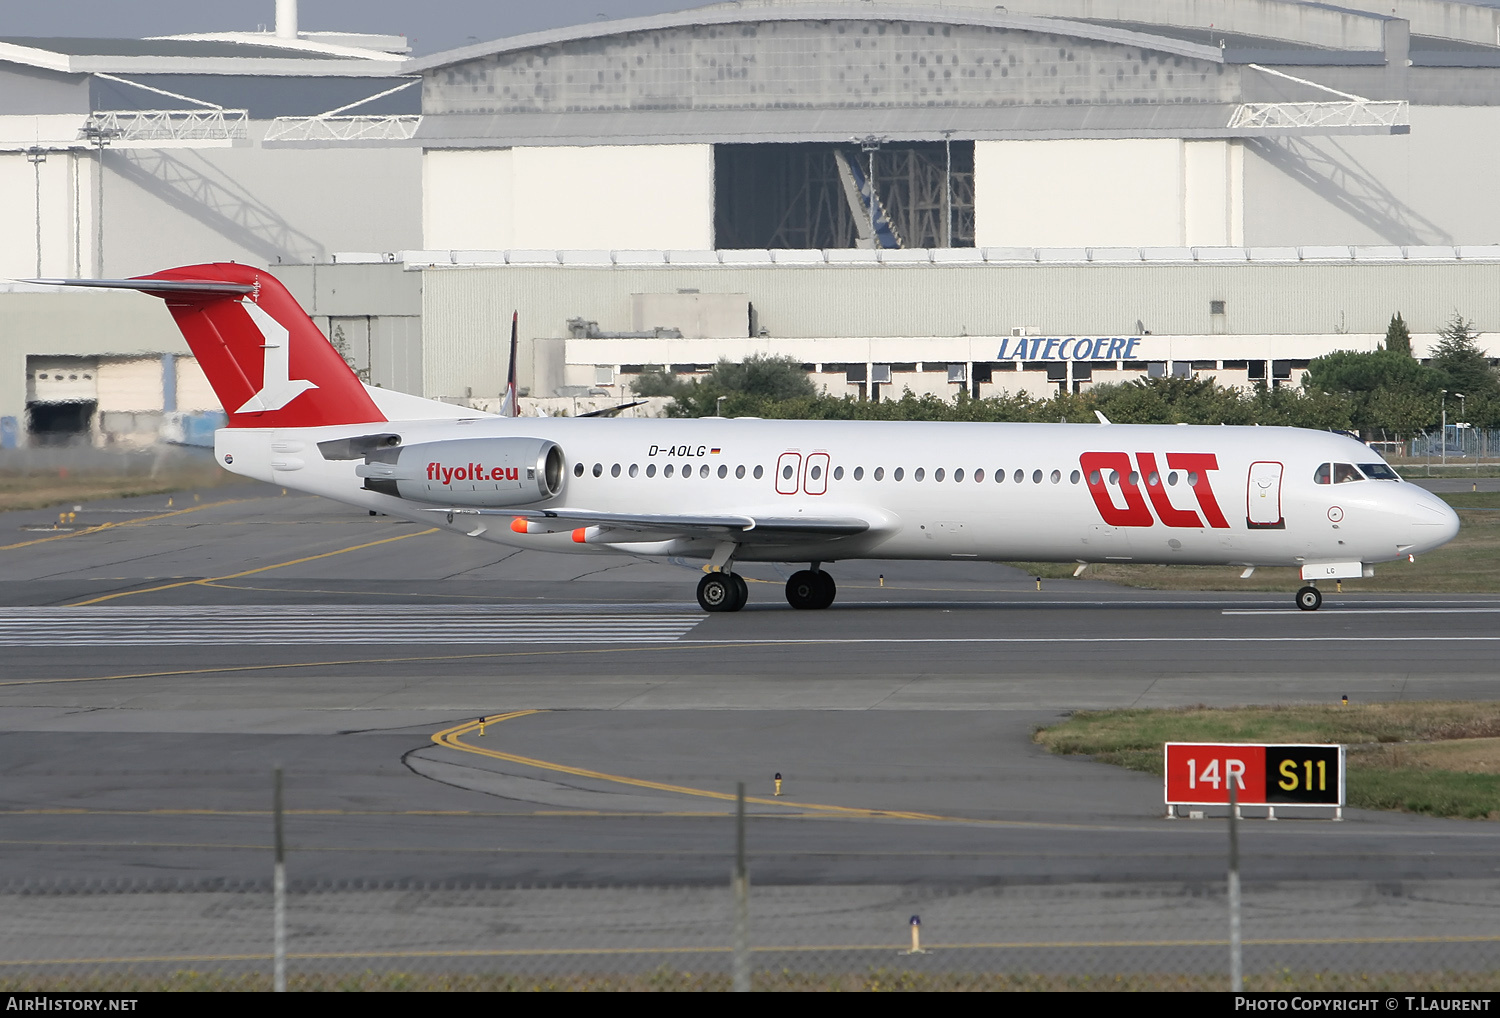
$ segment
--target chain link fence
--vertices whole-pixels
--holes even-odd
[[[1446,442],[1444,428],[1438,427],[1412,437],[1400,448],[1400,443],[1386,443],[1390,451],[1416,460],[1447,461],[1450,466],[1455,465],[1483,463],[1489,464],[1500,456],[1500,431],[1475,428],[1450,424],[1446,430]]]
[[[752,886],[749,890],[749,935],[741,957],[756,990],[1226,989],[1230,983],[1228,908],[1224,887],[1144,884],[977,887],[839,886]],[[722,886],[580,887],[333,886],[292,889],[286,899],[286,981],[288,990],[729,990],[735,968],[734,899],[728,879]],[[273,976],[273,909],[271,887],[167,889],[115,885],[91,888],[9,887],[0,891],[0,991],[271,989]],[[1491,990],[1500,987],[1500,885],[1482,881],[1426,881],[1381,885],[1358,882],[1244,887],[1242,923],[1245,990]]]

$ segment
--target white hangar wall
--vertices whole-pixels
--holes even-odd
[[[1416,106],[1411,107],[1411,134],[1390,136],[1371,135],[1250,140],[1244,143],[1245,243],[1256,246],[1339,244],[1399,245],[1488,244],[1500,241],[1500,203],[1490,200],[1492,168],[1500,164],[1500,106]]]
[[[1225,140],[1130,139],[981,141],[975,143],[975,241],[977,247],[1236,246],[1244,243],[1243,149],[1239,143]]]
[[[713,247],[713,152],[711,144],[680,145],[610,145],[426,151],[423,157],[424,244],[427,249],[587,248],[592,249],[704,249]]]
[[[174,265],[218,261],[236,261],[261,265],[309,261],[337,251],[391,250],[421,237],[421,156],[417,149],[389,147],[313,148],[251,146],[211,148],[118,148],[105,151],[103,276],[137,275]],[[265,123],[255,123],[251,133],[264,133]],[[85,275],[95,271],[85,263]]]
[[[0,278],[30,278],[38,274],[37,227],[40,216],[41,236],[40,274],[49,278],[90,274],[93,267],[95,161],[90,153],[58,151],[47,153],[45,161],[34,167],[22,151],[0,151]]]

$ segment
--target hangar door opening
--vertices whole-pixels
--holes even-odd
[[[28,357],[27,368],[26,417],[30,443],[36,445],[64,445],[92,442],[91,428],[98,404],[97,383],[98,364],[95,359],[66,357]]]
[[[970,140],[947,143],[801,144],[716,145],[714,155],[715,247],[722,249],[759,248],[925,248],[974,246],[974,146]]]

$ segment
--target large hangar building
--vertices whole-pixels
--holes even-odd
[[[1228,382],[1294,382],[1308,359],[1338,348],[1373,348],[1396,310],[1410,321],[1419,352],[1456,309],[1489,334],[1500,328],[1500,205],[1489,198],[1500,138],[1500,9],[1454,0],[1355,0],[1337,7],[1286,0],[1021,0],[1007,4],[749,1],[507,38],[361,71],[373,79],[420,82],[420,111],[371,148],[348,138],[252,139],[248,146],[319,202],[284,219],[311,239],[304,256],[282,256],[280,272],[370,381],[438,398],[493,398],[503,386],[509,313],[518,308],[525,336],[519,374],[534,395],[622,396],[642,365],[669,364],[686,373],[758,352],[794,355],[830,390],[877,398],[902,392],[1036,392],[1151,374],[1213,374]],[[156,262],[195,259],[218,225]],[[180,193],[160,200],[164,218],[197,207]]]
[[[795,355],[834,392],[1047,390],[1145,374],[1211,372],[1230,382],[1294,380],[1309,358],[1339,347],[1375,345],[1396,309],[1429,335],[1457,308],[1491,329],[1500,207],[1482,198],[1497,147],[1500,11],[1466,4],[1429,2],[1344,7],[1265,0],[1068,0],[996,5],[780,1],[728,5],[495,41],[413,62],[423,76],[423,251],[405,254],[408,267],[424,267],[424,384],[430,393],[454,391],[453,369],[473,372],[513,305],[540,339],[528,374],[536,390],[619,383],[645,363],[690,370],[757,351]],[[492,359],[474,392],[496,390],[504,365]]]

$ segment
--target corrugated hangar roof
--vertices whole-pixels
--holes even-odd
[[[860,0],[850,2],[779,6],[745,6],[700,8],[652,16],[590,23],[490,41],[413,59],[410,70],[420,72],[446,67],[476,59],[620,35],[672,29],[772,22],[819,21],[903,21],[921,24],[988,27],[1041,32],[1103,42],[1131,45],[1159,52],[1222,63],[1222,54],[1218,46],[1087,22],[1007,13],[1002,5],[992,9],[898,4],[873,4]]]
[[[416,140],[430,148],[663,142],[844,142],[868,135],[906,140],[1115,137],[1239,137],[1261,133],[1259,128],[1231,127],[1235,111],[1246,102],[1324,102],[1358,97],[1284,75],[1274,81],[1253,63],[1369,65],[1376,74],[1385,71],[1388,17],[1313,5],[1319,24],[1303,42],[1281,38],[1294,32],[1263,17],[1229,33],[1160,25],[1144,20],[1071,19],[985,7],[930,3],[808,2],[783,0],[759,5],[723,5],[640,18],[588,24],[495,40],[413,60],[408,67],[424,74],[422,125]],[[1333,127],[1338,133],[1389,132],[1389,124]],[[1104,13],[1148,9],[1149,3],[1097,4]]]

